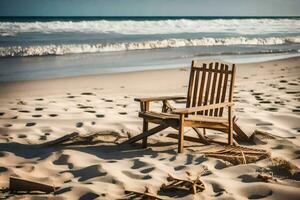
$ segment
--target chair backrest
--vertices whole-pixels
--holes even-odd
[[[235,78],[235,64],[227,63],[220,61],[215,60],[209,61],[200,61],[192,61],[189,83],[187,101],[186,108],[213,104],[233,101],[233,90]],[[218,117],[223,116],[223,108],[214,108],[203,112],[194,113],[194,115],[219,116]]]

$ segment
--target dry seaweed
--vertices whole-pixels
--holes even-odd
[[[145,191],[143,192],[134,191],[130,190],[125,190],[126,195],[127,193],[127,198],[135,198],[133,199],[139,198],[143,199],[156,200],[164,200],[160,197],[159,197],[151,192],[150,191],[148,187],[146,185],[145,187]]]
[[[208,150],[200,152],[207,156],[221,159],[225,161],[227,161],[234,165],[245,164],[255,162],[262,159],[270,157],[270,154],[265,150],[246,147],[239,146],[223,145],[219,145],[221,146],[216,146]]]
[[[169,177],[167,179],[168,183],[161,186],[161,189],[165,190],[172,189],[177,189],[186,190],[192,193],[193,194],[195,194],[204,190],[205,190],[205,186],[203,182],[200,179],[200,175],[194,180],[188,179],[188,180],[176,178],[172,176],[169,173]]]
[[[257,178],[261,179],[263,181],[268,183],[271,182],[277,182],[277,179],[271,175],[269,174],[263,173],[259,173],[261,174],[258,174]]]

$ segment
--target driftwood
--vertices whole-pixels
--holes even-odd
[[[220,146],[213,148],[212,147],[209,151],[208,150],[200,152],[204,154],[207,156],[221,159],[229,162],[232,164],[236,165],[241,164],[245,164],[258,161],[265,158],[270,157],[270,155],[266,150],[251,148],[239,146],[223,145],[224,146]]]
[[[132,198],[136,198],[139,197],[143,199],[156,200],[164,200],[160,197],[159,197],[156,195],[150,192],[148,187],[146,185],[145,187],[145,191],[143,192],[133,191],[129,190],[125,190],[125,193],[132,197]]]
[[[43,143],[43,144],[38,145],[38,147],[50,146],[63,145],[74,145],[89,144],[93,144],[101,142],[110,143],[118,143],[119,139],[124,138],[128,138],[125,136],[121,136],[117,134],[105,133],[94,133],[87,135],[79,135],[79,133],[75,132],[73,132],[73,133],[65,135],[57,139]],[[99,138],[102,137],[106,137],[104,136],[109,136],[114,137],[114,139],[109,141],[106,141]]]
[[[19,178],[14,177],[10,177],[9,188],[10,191],[13,192],[34,192],[38,191],[40,192],[51,193],[55,191],[57,189],[53,186],[42,183],[31,181]]]
[[[169,189],[173,189],[173,188],[177,189],[186,190],[192,193],[193,194],[195,194],[204,190],[205,190],[205,186],[203,182],[200,180],[200,176],[199,176],[194,180],[189,179],[189,180],[182,179],[176,178],[172,176],[169,173],[169,177],[167,178],[168,182],[168,184],[163,184],[161,187],[161,189],[165,190]]]
[[[75,132],[73,132],[73,133],[65,135],[57,139],[50,141],[47,142],[42,144],[42,146],[51,146],[55,145],[62,144],[69,141],[74,139],[75,138],[79,136],[79,133]]]

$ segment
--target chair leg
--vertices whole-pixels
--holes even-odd
[[[144,118],[143,123],[143,132],[149,131],[148,130],[148,123]],[[146,138],[143,138],[142,142],[142,146],[143,148],[147,148],[147,138],[149,137],[144,137]]]
[[[229,145],[233,145],[233,120],[232,113],[232,109],[233,108],[229,107],[228,114],[229,121],[228,132],[228,143]]]
[[[178,153],[179,153],[183,152],[184,138],[184,115],[182,115],[184,114],[180,115],[179,131],[178,146]]]

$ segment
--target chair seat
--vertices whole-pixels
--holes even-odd
[[[144,112],[139,112],[139,117],[146,118],[150,120],[151,122],[151,118],[153,120],[179,120],[179,115],[170,113],[164,113],[152,111],[146,111]],[[222,123],[228,123],[228,119],[223,117],[206,116],[194,115],[189,115],[186,119],[185,117],[185,121],[203,122]]]

